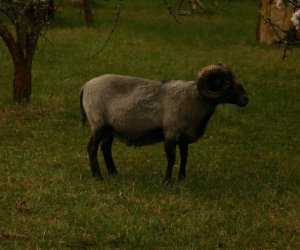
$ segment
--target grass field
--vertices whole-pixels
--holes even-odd
[[[94,56],[104,43],[114,24],[116,1],[103,2],[94,9],[95,23],[93,28],[86,28],[78,9],[63,4],[57,13],[55,21],[49,28],[47,34],[48,43],[41,39],[35,57],[33,69],[33,91],[31,103],[23,106],[12,104],[12,63],[4,44],[0,40],[0,249],[219,249],[300,249],[300,101],[300,83],[299,50],[294,50],[285,61],[281,60],[283,50],[280,45],[271,47],[255,44],[255,32],[258,7],[256,1],[234,1],[222,12],[215,14],[210,18],[199,16],[180,17],[181,24],[176,24],[169,15],[162,0],[148,1],[134,0],[125,2],[119,25],[104,51],[98,55]],[[130,148],[116,141],[112,151],[120,174],[116,177],[109,177],[103,167],[104,181],[99,183],[91,177],[86,148],[90,128],[81,126],[79,116],[79,89],[87,80],[104,73],[116,73],[156,79],[195,79],[198,70],[203,66],[221,61],[228,63],[245,87],[250,97],[249,105],[243,109],[233,106],[220,106],[210,122],[204,137],[190,147],[186,181],[178,182],[176,178],[178,167],[176,165],[171,184],[165,186],[159,183],[166,166],[166,160],[161,144],[139,148]]]

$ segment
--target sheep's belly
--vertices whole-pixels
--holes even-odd
[[[154,144],[159,142],[164,141],[164,136],[163,132],[161,128],[156,128],[158,129],[153,129],[145,132],[141,134],[142,133],[136,134],[126,134],[114,131],[116,133],[114,133],[116,137],[125,143],[129,146],[141,146]]]

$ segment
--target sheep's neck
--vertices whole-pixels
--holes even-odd
[[[210,110],[203,118],[200,123],[197,127],[197,133],[198,137],[204,136],[203,135],[204,133],[209,120],[210,120],[211,116],[214,114],[215,110],[215,108],[214,108]]]

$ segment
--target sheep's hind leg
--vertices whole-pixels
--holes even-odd
[[[108,138],[108,140],[102,142],[101,144],[101,148],[105,162],[108,172],[111,175],[117,175],[117,170],[114,163],[112,156],[111,147],[112,147],[113,139],[114,139],[112,135],[111,137]]]
[[[92,174],[92,176],[98,179],[103,180],[103,178],[101,174],[99,166],[97,152],[98,154],[98,148],[100,143],[102,139],[103,133],[101,129],[100,129],[91,134],[90,140],[88,144],[87,148],[89,155],[90,163]]]
[[[164,147],[167,158],[168,163],[167,164],[167,169],[165,175],[163,179],[163,183],[167,183],[170,181],[172,174],[172,170],[175,163],[176,155],[176,143],[171,141],[166,141],[164,145]]]

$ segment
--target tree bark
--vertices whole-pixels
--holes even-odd
[[[181,10],[183,4],[185,0],[180,0],[180,1],[178,5],[177,10]]]
[[[54,0],[49,0],[48,14],[48,18],[51,19],[55,18],[54,17],[54,15],[55,9]]]
[[[88,27],[92,25],[93,23],[93,17],[92,10],[89,0],[84,0],[83,4],[85,19],[86,24]]]
[[[16,54],[13,60],[14,60],[14,69],[13,90],[13,100],[17,103],[28,103],[30,100],[32,89],[32,58],[30,57],[26,58],[22,58],[20,55],[16,56]]]

